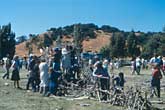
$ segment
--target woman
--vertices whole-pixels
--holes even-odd
[[[19,60],[18,59],[19,57],[15,55],[13,59],[13,62],[11,67],[12,69],[12,73],[11,80],[15,81],[14,82],[14,87],[16,88],[20,88],[19,83],[20,78],[19,73]]]

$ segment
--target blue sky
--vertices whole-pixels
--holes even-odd
[[[10,21],[12,25],[12,29],[16,34],[16,36],[25,35],[29,35],[30,33],[35,34],[43,33],[44,32],[51,27],[55,27],[64,26],[76,23],[94,23],[99,26],[104,25],[104,24],[116,27],[122,30],[129,31],[133,29],[136,31],[140,30],[144,32],[153,31],[155,32],[162,31],[162,28],[165,24],[165,0],[0,0],[0,25],[8,24]]]

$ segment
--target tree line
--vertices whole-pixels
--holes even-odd
[[[141,56],[147,58],[151,57],[155,53],[159,54],[160,55],[165,56],[165,35],[164,31],[162,32],[148,32],[146,33],[138,31],[136,33],[133,29],[131,32],[126,32],[119,29],[111,26],[109,25],[103,25],[100,27],[92,23],[87,24],[83,24],[79,23],[80,24],[76,24],[79,28],[79,39],[76,39],[81,41],[87,38],[96,38],[95,31],[100,30],[101,30],[108,33],[112,33],[112,37],[110,39],[110,44],[102,48],[100,51],[105,57],[110,57],[108,56],[115,57],[128,57],[126,56],[132,57]],[[75,24],[67,26],[64,27],[54,28],[47,29],[49,30],[47,31],[52,31],[53,33],[53,39],[57,39],[57,36],[68,35],[74,36],[74,26]]]
[[[113,33],[112,37],[110,39],[110,44],[104,47],[99,51],[102,53],[103,53],[104,57],[109,57],[109,56],[117,58],[122,57],[134,57],[141,56],[145,58],[149,58],[151,57],[156,53],[162,56],[165,56],[165,33],[160,32],[158,33],[148,33],[136,32],[132,31],[127,33],[125,32],[117,32]]]
[[[112,35],[109,40],[111,40],[110,41],[109,45],[104,46],[106,47],[101,48],[100,52],[105,56],[103,57],[117,57],[115,58],[122,57],[127,57],[142,56],[147,58],[152,56],[155,52],[156,53],[160,55],[165,56],[165,33],[163,32],[151,32],[145,33],[140,31],[136,32],[132,30],[131,32],[126,32],[119,29],[111,26],[109,25],[103,25],[100,27],[92,23],[84,24],[78,23],[76,25],[78,28],[77,32],[75,32],[75,28],[75,24],[62,27],[55,28],[53,27],[46,31],[51,32],[51,37],[50,37],[46,34],[44,34],[44,38],[41,42],[41,39],[37,37],[40,35],[30,34],[29,33],[29,37],[25,36],[23,36],[17,37],[17,43],[20,43],[26,41],[30,39],[27,43],[26,47],[30,47],[31,44],[34,43],[40,47],[44,47],[49,46],[53,44],[53,41],[56,41],[63,37],[61,36],[69,35],[75,38],[75,35],[79,34],[77,35],[80,37],[76,38],[76,39],[78,43],[83,41],[84,39],[89,38],[95,38],[96,36],[96,31],[101,30],[107,33],[112,33]],[[2,56],[6,56],[6,54],[11,53],[13,53],[11,55],[12,57],[15,51],[15,35],[11,30],[11,25],[10,23],[7,25],[1,27],[3,28],[0,28],[0,58],[2,58]],[[11,50],[7,49],[9,46]],[[2,40],[5,39],[7,40]]]

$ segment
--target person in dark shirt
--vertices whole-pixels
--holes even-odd
[[[39,91],[40,85],[40,72],[39,67],[40,61],[37,57],[36,61],[36,65],[35,63],[34,68],[35,81],[35,85],[36,91]]]
[[[35,56],[32,56],[32,60],[31,58],[28,69],[29,72],[28,77],[28,81],[26,85],[26,89],[29,90],[30,83],[32,87],[32,91],[36,92],[34,91],[36,91],[35,84],[35,79],[36,75],[35,77],[34,67],[36,62],[35,61]]]
[[[62,56],[61,54],[61,50],[60,52],[59,48],[55,48],[54,51],[53,65],[52,66],[54,70],[55,71],[59,71],[60,69],[60,67],[61,63],[60,65]]]
[[[100,85],[102,90],[109,90],[109,83],[110,81],[109,80],[110,78],[108,73],[105,68],[104,69],[101,61],[97,61],[95,64],[95,67],[93,72],[93,76],[96,77],[96,80],[99,80]],[[107,100],[107,96],[108,96],[106,93],[102,92],[102,96],[101,100]]]

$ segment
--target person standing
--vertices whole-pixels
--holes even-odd
[[[40,93],[43,93],[44,97],[46,95],[48,91],[48,87],[49,81],[48,82],[49,78],[48,69],[48,64],[47,64],[45,59],[41,59],[41,63],[39,64],[40,76],[40,81],[41,79],[40,86]]]
[[[137,75],[140,75],[141,65],[141,61],[140,57],[137,57],[136,60],[136,70],[135,68]]]
[[[54,71],[60,71],[61,59],[62,55],[61,57],[61,52],[57,46],[54,50],[54,54],[53,63],[52,68],[53,66]]]
[[[14,87],[16,88],[20,88],[19,83],[20,78],[19,71],[19,63],[18,59],[19,61],[18,57],[19,58],[16,54],[13,59],[13,62],[11,66],[12,70],[11,80],[15,81],[14,82]]]
[[[37,57],[35,61],[36,61],[36,62],[34,66],[34,70],[35,78],[35,86],[37,93],[39,91],[40,87],[40,72],[39,67],[40,61]]]
[[[32,58],[30,62],[29,63],[28,70],[29,72],[28,77],[28,81],[26,87],[27,90],[29,90],[29,86],[31,83],[32,89],[32,91],[35,92],[36,91],[35,82],[35,78],[36,76],[34,71],[34,67],[36,62],[35,61],[35,56],[32,56]]]
[[[102,62],[101,61],[97,61],[95,64],[95,69],[94,67],[93,75],[100,85],[101,86],[101,90],[109,90],[109,84],[110,80],[109,82],[110,78],[110,77],[106,69],[104,68],[103,67]],[[106,93],[102,92],[102,96],[101,100],[107,100],[108,95]]]
[[[28,64],[26,55],[25,57],[24,55],[23,64],[26,70],[27,68],[28,70]]]
[[[62,59],[61,63],[62,71],[65,73],[63,74],[68,74],[71,67],[71,62],[70,51],[68,49],[68,45],[67,47],[62,49]]]
[[[151,97],[153,97],[153,96],[154,91],[153,93],[155,87],[157,90],[157,94],[156,94],[159,99],[160,97],[160,79],[162,79],[162,74],[161,73],[159,64],[155,64],[154,67],[154,69],[152,73],[151,86]]]
[[[133,57],[131,62],[131,66],[132,72],[131,70],[132,75],[135,74],[136,68],[136,59],[137,58]]]
[[[9,79],[9,70],[11,65],[11,61],[9,57],[9,56],[8,54],[5,62],[5,69],[6,71],[4,75],[3,74],[3,79],[6,79],[4,78]]]
[[[154,69],[155,64],[159,64],[160,60],[158,57],[159,56],[155,53],[154,52],[154,57],[151,58],[149,62],[152,68],[153,71]]]

